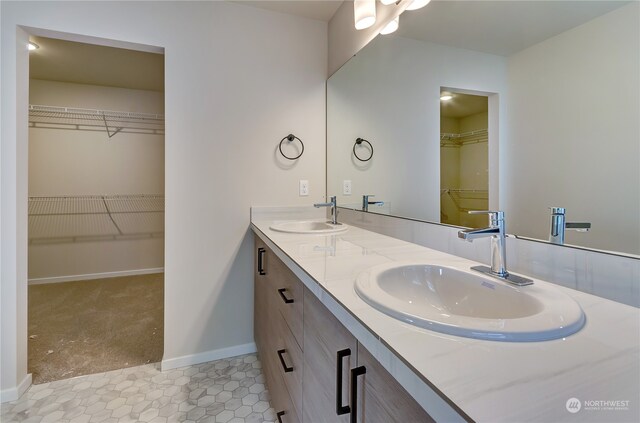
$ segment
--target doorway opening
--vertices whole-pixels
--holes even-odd
[[[164,281],[164,56],[160,54],[31,35],[29,64],[28,259],[28,370],[35,384],[160,361],[163,355]]]
[[[489,209],[489,100],[488,96],[463,93],[442,89],[440,95],[440,138],[441,204],[440,214],[442,223],[468,227],[486,227],[486,215],[469,214],[469,211]]]

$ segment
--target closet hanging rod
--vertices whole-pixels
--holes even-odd
[[[484,189],[447,189],[447,191],[451,192],[470,193],[488,193],[488,190]]]

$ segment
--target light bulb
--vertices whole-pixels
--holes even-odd
[[[397,3],[398,0],[380,0],[380,2],[384,5],[388,5],[392,4]]]
[[[454,97],[451,95],[447,94],[440,96],[440,100],[445,101],[451,100]]]
[[[360,30],[365,29],[371,27],[375,23],[376,19],[376,5],[375,0],[354,0],[354,13],[355,29]]]
[[[39,47],[38,45],[32,42],[29,42],[28,45],[28,50],[31,51],[38,49]]]
[[[408,10],[416,10],[421,8],[427,5],[431,0],[413,0],[410,5],[405,9]]]
[[[399,25],[399,16],[398,16],[387,24],[380,32],[380,34],[386,35],[394,32],[398,29]]]

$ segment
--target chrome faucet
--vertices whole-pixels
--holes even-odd
[[[383,205],[384,203],[385,202],[379,201],[369,201],[369,197],[373,197],[376,195],[363,195],[362,210],[363,211],[368,212],[369,206],[370,205]]]
[[[470,269],[502,279],[510,283],[520,286],[533,284],[532,280],[509,274],[506,264],[506,246],[504,212],[500,211],[468,211],[469,214],[489,214],[489,226],[485,228],[460,230],[458,233],[459,238],[472,242],[476,238],[491,237],[491,267],[483,266],[475,266]]]
[[[564,244],[565,232],[566,229],[586,232],[591,229],[591,223],[587,222],[574,223],[570,222],[566,222],[566,216],[565,218],[566,209],[559,207],[550,207],[551,213],[551,220],[549,242],[556,244],[562,245]]]
[[[313,206],[317,208],[322,207],[330,207],[331,217],[331,224],[336,225],[340,225],[337,221],[338,210],[337,209],[337,203],[336,196],[331,196],[330,198],[330,202],[324,203],[317,203]]]

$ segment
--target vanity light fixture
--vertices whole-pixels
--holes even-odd
[[[413,0],[409,6],[405,9],[410,11],[412,10],[416,10],[421,8],[427,5],[431,0]]]
[[[399,16],[398,16],[387,24],[380,32],[380,34],[385,35],[390,34],[394,32],[398,29],[399,25]]]
[[[452,95],[447,93],[443,93],[440,98],[441,101],[447,101],[452,99],[453,97]]]
[[[39,45],[33,42],[29,42],[28,45],[28,50],[31,51],[39,49]]]
[[[365,29],[371,27],[375,23],[376,19],[376,0],[354,0],[354,13],[355,29],[360,30]]]

